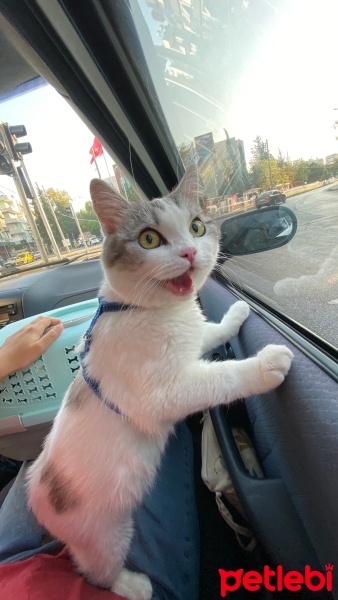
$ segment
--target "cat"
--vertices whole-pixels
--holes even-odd
[[[102,262],[105,277],[100,292],[104,309],[80,344],[82,369],[67,392],[42,452],[30,469],[27,484],[29,504],[40,523],[67,546],[80,572],[92,583],[112,590],[129,600],[150,600],[153,591],[150,580],[145,574],[128,571],[124,565],[133,531],[132,512],[152,485],[169,435],[173,432],[175,424],[195,412],[255,394],[266,392],[281,384],[289,370],[293,356],[286,346],[268,345],[255,356],[241,361],[209,362],[202,357],[208,351],[236,335],[249,313],[249,307],[245,301],[235,302],[219,324],[207,323],[197,300],[197,293],[215,266],[219,247],[219,228],[202,210],[203,192],[196,167],[192,164],[177,187],[168,195],[150,202],[128,203],[106,183],[98,179],[91,181],[91,198],[104,235]],[[117,312],[109,309],[111,301],[116,303]]]

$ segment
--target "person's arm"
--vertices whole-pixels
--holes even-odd
[[[41,316],[39,317],[8,337],[0,348],[0,381],[13,372],[26,368],[41,356],[49,346],[62,332],[63,326],[60,320],[52,317],[47,317]],[[48,332],[44,333],[48,327]]]

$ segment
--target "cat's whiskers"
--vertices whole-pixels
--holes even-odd
[[[151,275],[161,275],[161,272],[165,271],[167,265],[158,265],[152,269],[142,276],[142,278],[138,281],[136,285],[126,297],[125,299],[125,303],[131,304],[136,307],[132,311],[128,311],[128,313],[124,316],[126,317],[122,322],[124,327],[133,316],[138,311],[142,308],[149,296],[154,290],[157,287],[163,282],[153,277],[149,280],[147,278]],[[139,287],[142,283],[143,281],[143,286]],[[137,292],[136,291],[137,287],[138,288]],[[131,296],[132,292],[134,294]],[[144,292],[148,292],[145,294]]]
[[[145,303],[145,297],[142,297],[142,295],[145,290],[148,292],[146,298],[148,298],[151,292],[157,287],[158,287],[165,282],[158,278],[158,277],[164,273],[167,269],[167,265],[160,265],[148,273],[148,277],[151,273],[153,275],[149,280],[145,282],[143,286],[138,292],[138,297]],[[155,279],[155,275],[157,276]]]
[[[221,274],[219,275],[221,275],[227,279],[231,280],[230,281],[237,289],[242,290],[242,283],[245,283],[245,278],[229,267],[228,268],[228,272],[224,271],[226,270],[221,270],[221,269],[218,265],[216,270]]]
[[[233,264],[239,264],[241,267],[241,263],[237,262],[244,258],[246,263],[251,263],[251,264],[256,266],[258,264],[257,257],[249,258],[248,259],[248,255],[241,255],[239,256],[233,255],[229,253],[225,253],[219,252],[218,255],[220,257],[224,257],[231,260]]]
[[[154,291],[156,289],[160,288],[163,284],[164,283],[160,280],[153,279],[149,281],[148,285],[144,285],[143,291],[145,292],[143,296],[142,297],[142,302],[145,306],[149,298]]]
[[[131,299],[131,303],[135,305],[137,305],[137,300],[139,292],[138,288],[142,282],[150,277],[149,282],[152,280],[154,275],[161,275],[161,272],[166,269],[166,265],[156,265],[154,268],[149,271],[148,271],[140,278],[135,286],[131,291],[126,298],[127,301],[130,297]],[[132,292],[133,294],[132,299],[131,296],[130,295]],[[147,281],[146,284],[148,283]],[[137,294],[136,292],[137,289]]]
[[[235,286],[236,284],[240,290],[241,288],[241,282],[240,284],[241,279],[244,280],[244,277],[242,277],[228,265],[226,265],[226,269],[224,264],[218,265],[220,264],[216,263],[214,270],[222,275],[222,276],[227,277],[227,269],[233,276],[233,282]]]

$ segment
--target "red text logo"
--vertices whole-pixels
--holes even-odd
[[[325,566],[325,573],[317,570],[312,570],[310,566],[306,565],[303,572],[294,570],[286,571],[280,565],[273,569],[266,565],[263,568],[263,573],[253,570],[245,572],[242,568],[235,571],[227,571],[223,569],[219,569],[220,581],[220,592],[222,598],[226,597],[229,592],[235,591],[242,587],[249,591],[257,591],[263,587],[269,591],[282,591],[287,590],[291,592],[296,592],[305,587],[309,590],[315,592],[325,589],[332,592],[332,574],[334,566],[330,564]]]

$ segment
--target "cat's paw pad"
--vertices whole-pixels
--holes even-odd
[[[267,389],[273,389],[283,382],[291,366],[292,360],[294,356],[292,352],[286,346],[280,345],[273,345],[271,344],[262,349],[257,355],[260,362],[260,369],[263,377],[267,385]]]
[[[153,591],[151,582],[148,576],[144,574],[131,571],[123,568],[119,574],[111,590],[117,594],[128,600],[151,600]]]

